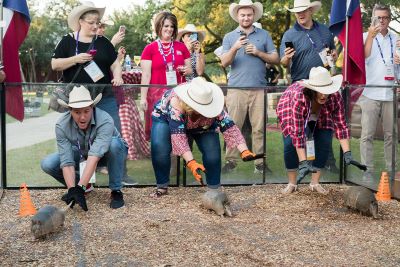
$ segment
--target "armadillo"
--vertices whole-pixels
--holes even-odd
[[[360,186],[352,186],[346,191],[345,196],[345,204],[347,207],[361,212],[361,214],[369,216],[373,216],[374,218],[378,218],[378,204],[376,200],[375,196],[372,191],[367,188]]]
[[[231,217],[232,215],[230,204],[229,200],[225,192],[223,192],[215,190],[208,190],[202,197],[202,202],[203,206],[207,209],[214,210],[216,214],[221,216],[225,215]]]
[[[69,206],[64,211],[58,208],[50,205],[48,205],[39,209],[38,213],[32,218],[31,223],[31,231],[36,239],[44,237],[50,233],[55,232],[64,225],[65,213]]]

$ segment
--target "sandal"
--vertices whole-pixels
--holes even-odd
[[[291,183],[287,183],[289,184],[282,190],[281,189],[281,193],[286,195],[289,194],[293,193],[293,192],[297,191],[297,185]]]
[[[154,198],[159,198],[165,195],[168,195],[168,189],[166,188],[158,188],[151,193],[150,192],[149,197]]]
[[[329,191],[323,188],[319,183],[313,184],[310,183],[310,187],[311,191],[315,191],[314,190],[319,193],[325,195],[327,195]]]

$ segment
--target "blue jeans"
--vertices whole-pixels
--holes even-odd
[[[126,143],[122,138],[118,137],[113,137],[110,146],[109,151],[102,157],[100,161],[106,161],[108,169],[109,175],[109,188],[112,190],[119,190],[123,187],[121,181],[122,181],[124,166],[124,162],[126,158],[128,149]],[[60,165],[60,157],[58,152],[49,155],[41,161],[41,167],[43,171],[53,177],[62,184],[66,185]],[[79,169],[80,155],[78,149],[73,149],[75,165],[76,185],[79,180]]]
[[[317,170],[324,168],[328,158],[332,143],[333,131],[329,130],[319,129],[317,128],[314,133],[315,157],[315,159],[312,164]],[[284,150],[284,158],[285,166],[287,170],[292,171],[298,169],[299,162],[297,153],[295,147],[293,146],[291,137],[289,135],[286,137],[283,136]]]
[[[169,184],[170,166],[171,168],[170,158],[172,150],[170,129],[168,122],[152,117],[151,144],[151,151],[152,163],[158,188],[167,188]],[[198,146],[200,151],[202,154],[202,159],[206,172],[206,176],[207,186],[210,188],[218,188],[220,185],[221,163],[221,151],[218,132],[206,132],[205,133],[193,134],[187,134],[189,138],[194,140]]]
[[[108,96],[101,99],[99,103],[95,106],[98,108],[102,109],[102,110],[107,112],[112,118],[114,120],[114,124],[118,131],[121,132],[121,124],[119,114],[119,108],[116,101],[116,98],[112,96]]]

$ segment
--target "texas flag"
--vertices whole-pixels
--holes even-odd
[[[6,74],[6,82],[15,83],[21,82],[21,76],[19,60],[19,48],[27,35],[29,29],[30,21],[29,11],[26,0],[4,0],[3,5],[3,18],[5,23],[5,27],[3,33],[3,60],[4,70]],[[24,106],[21,86],[6,86],[6,112],[17,119],[22,121],[24,117]]]
[[[344,65],[343,72],[344,76],[350,84],[365,84],[365,61],[363,43],[363,30],[362,25],[360,4],[359,0],[333,0],[330,16],[330,29],[333,34],[337,36],[343,45],[344,57],[344,63],[347,56],[347,65]],[[348,34],[346,37],[346,17],[348,17]],[[348,38],[347,43],[348,48],[346,45],[346,38]]]

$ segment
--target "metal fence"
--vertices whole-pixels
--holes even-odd
[[[22,86],[23,91],[25,118],[22,123],[5,114],[4,95],[4,89],[1,94],[2,129],[1,134],[1,144],[3,155],[1,162],[1,187],[6,188],[18,188],[21,183],[25,182],[32,188],[41,188],[60,187],[61,185],[41,170],[40,162],[46,155],[57,151],[54,130],[55,122],[61,114],[47,109],[52,92],[57,88],[66,84],[50,83],[23,83],[21,84],[5,84],[5,90],[10,86]],[[268,86],[263,88],[242,88],[238,87],[234,89],[253,90],[264,90],[264,112],[268,118],[265,122],[264,141],[264,148],[267,156],[266,162],[273,173],[254,173],[254,163],[240,162],[234,172],[223,174],[221,181],[223,185],[247,185],[273,183],[287,183],[287,178],[283,160],[283,147],[282,136],[276,118],[275,108],[281,94],[287,88],[283,86]],[[378,127],[374,142],[374,160],[375,170],[372,181],[363,179],[363,173],[353,167],[344,167],[338,140],[334,139],[333,146],[334,165],[338,168],[338,172],[333,168],[325,170],[321,178],[322,183],[331,183],[350,182],[376,188],[380,176],[380,172],[385,169],[384,154],[384,142],[382,132]],[[352,101],[354,95],[366,86],[347,85],[342,91],[348,113],[348,122],[352,133],[351,148],[354,157],[360,161],[360,148],[361,110],[357,102]],[[127,161],[128,174],[138,181],[140,186],[155,186],[155,179],[150,158],[139,158]],[[114,92],[124,105],[129,104],[131,108],[140,114],[140,123],[143,123],[143,112],[138,110],[138,102],[141,85],[134,84],[122,86]],[[197,184],[191,175],[186,175],[183,162],[178,161],[179,167],[177,173],[171,177],[171,185],[193,186]],[[394,107],[393,140],[398,140],[397,133],[398,104],[396,87],[393,85],[394,97]],[[393,168],[390,173],[393,180],[396,176],[397,170],[396,157],[398,153],[395,141],[392,146],[393,160]],[[97,186],[108,186],[108,179],[107,175],[98,174]],[[201,162],[201,157],[198,149],[194,146],[194,154]],[[224,164],[225,152],[222,148],[221,155]],[[249,130],[246,126],[243,130],[246,137]],[[134,145],[137,150],[141,149],[138,143]],[[221,86],[225,92],[228,88],[222,85]],[[221,137],[221,145],[223,148],[223,141]]]

